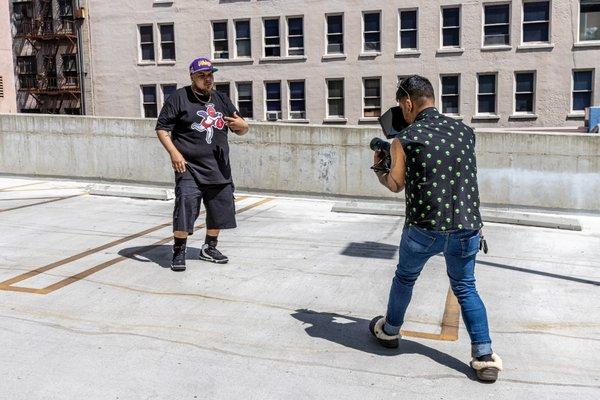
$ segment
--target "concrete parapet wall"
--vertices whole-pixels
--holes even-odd
[[[71,177],[119,181],[158,183],[164,184],[173,182],[169,158],[154,135],[154,120],[71,116],[12,115],[0,115],[0,173]],[[231,159],[236,186],[244,189],[368,197],[399,197],[380,186],[369,167],[372,163],[372,153],[367,146],[371,138],[381,134],[378,129],[371,127],[343,127],[287,124],[257,124],[252,124],[250,133],[242,137],[231,135]],[[478,172],[482,202],[490,204],[588,210],[600,210],[600,135],[481,131],[477,133]]]

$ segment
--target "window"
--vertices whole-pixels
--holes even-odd
[[[364,94],[363,109],[363,117],[379,117],[381,114],[381,83],[380,78],[364,78],[363,81]]]
[[[246,20],[242,20],[240,21],[235,21],[236,39],[236,57],[251,57],[251,50],[250,27],[250,21]]]
[[[305,94],[305,81],[289,81],[290,106],[290,119],[306,119]]]
[[[216,83],[215,86],[215,90],[220,93],[230,98],[230,85],[227,81],[226,83]]]
[[[280,44],[279,23],[279,19],[264,19],[264,53],[265,57],[280,57]]]
[[[62,54],[62,72],[65,79],[65,84],[68,86],[78,86],[78,78],[77,59],[76,54]]]
[[[339,14],[340,15],[327,15],[327,54],[344,54],[343,33],[343,15]]]
[[[150,86],[141,86],[142,91],[143,113],[145,118],[157,118],[157,103],[156,88],[155,84]]]
[[[237,106],[241,116],[249,119],[253,119],[253,102],[252,87],[252,83],[248,82],[249,83],[237,83]]]
[[[580,0],[580,18],[579,41],[595,41],[600,40],[600,0]]]
[[[213,30],[213,45],[214,49],[213,58],[216,59],[228,59],[229,57],[228,43],[227,22],[212,22]]]
[[[65,18],[72,19],[74,14],[73,4],[73,0],[60,0],[58,1],[59,9],[59,15],[61,18]]]
[[[13,2],[13,14],[15,22],[15,26],[17,35],[24,34],[31,32],[33,25],[33,3],[30,1],[26,2]]]
[[[281,119],[281,86],[280,82],[268,82],[265,84],[266,94],[266,117],[268,121],[273,121]]]
[[[496,4],[494,5],[484,5],[484,46],[510,45],[510,4]]]
[[[460,7],[447,7],[442,9],[442,47],[460,47]]]
[[[479,74],[478,77],[478,93],[477,114],[496,114],[496,74]]]
[[[572,111],[583,111],[591,105],[593,92],[593,71],[589,70],[584,71],[580,70],[578,71],[573,71],[573,83],[572,106]]]
[[[417,28],[417,10],[400,10],[399,13],[400,27],[399,31],[400,39],[400,50],[415,50],[418,48],[417,41]]]
[[[139,27],[140,41],[141,61],[154,61],[155,59],[154,47],[153,36],[153,25],[144,25]]]
[[[515,75],[515,113],[534,114],[535,87],[535,73],[531,72],[517,72]]]
[[[164,84],[166,85],[162,85],[162,89],[163,103],[167,101],[172,94],[177,90],[177,86],[174,84]]]
[[[159,25],[161,40],[161,60],[176,60],[175,50],[174,24],[161,24]]]
[[[0,76],[0,98],[4,98],[4,85],[3,78],[4,77]]]
[[[17,67],[18,71],[19,87],[22,89],[31,89],[37,87],[37,61],[35,56],[21,56],[17,58]]]
[[[303,17],[291,17],[287,19],[288,27],[288,55],[304,55],[304,47],[303,24]]]
[[[460,79],[459,75],[447,75],[441,77],[441,95],[442,113],[447,114],[460,115]]]
[[[363,52],[379,52],[381,48],[380,35],[380,12],[372,12],[368,13],[363,13]]]
[[[549,42],[550,6],[549,1],[537,1],[533,2],[525,2],[523,5],[523,43],[532,42]]]
[[[345,114],[344,109],[344,79],[331,79],[327,81],[328,92],[327,105],[327,117],[332,117],[343,118]]]

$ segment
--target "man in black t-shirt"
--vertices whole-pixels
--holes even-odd
[[[187,236],[193,234],[194,223],[199,214],[201,200],[206,208],[206,237],[200,253],[200,259],[217,263],[225,263],[229,260],[216,248],[220,230],[236,228],[233,186],[229,157],[228,129],[239,135],[247,133],[249,127],[229,98],[213,89],[214,80],[213,75],[217,70],[207,58],[197,58],[189,66],[191,85],[179,89],[168,98],[161,111],[155,128],[160,141],[170,155],[175,174],[175,204],[173,216],[174,245],[171,268],[175,271],[185,271],[185,259]]]

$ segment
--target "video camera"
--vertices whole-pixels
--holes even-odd
[[[401,108],[398,106],[391,108],[378,118],[378,120],[387,139],[392,139],[398,136],[401,131],[410,125],[404,118]],[[384,156],[380,162],[370,168],[377,172],[389,172],[391,165],[390,143],[380,138],[376,137],[371,140],[370,145],[371,150],[383,152]]]

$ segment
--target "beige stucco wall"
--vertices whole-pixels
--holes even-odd
[[[16,97],[14,73],[14,68],[12,52],[12,38],[10,29],[9,2],[3,1],[0,4],[0,77],[2,77],[4,95],[0,99],[0,113],[12,113],[16,112]]]
[[[116,2],[89,0],[94,74],[94,99],[96,114],[135,117],[142,116],[139,85],[173,83],[183,85],[188,83],[187,65],[195,56],[211,54],[211,20],[229,20],[230,49],[233,45],[233,20],[251,18],[252,60],[248,62],[229,61],[221,64],[217,80],[229,82],[242,81],[253,81],[255,119],[264,119],[264,80],[281,80],[283,84],[283,117],[287,116],[287,80],[306,79],[307,117],[311,123],[323,123],[326,110],[326,78],[344,78],[347,124],[358,124],[362,111],[362,77],[381,76],[383,84],[382,93],[384,109],[393,105],[397,76],[418,73],[430,78],[439,93],[439,74],[461,73],[461,113],[466,123],[486,127],[583,125],[583,118],[569,118],[572,68],[596,68],[594,95],[596,104],[600,101],[600,81],[597,77],[600,57],[600,44],[593,47],[574,47],[578,29],[578,0],[551,1],[551,47],[524,50],[520,45],[521,35],[522,1],[512,1],[511,48],[502,50],[482,51],[482,0],[465,3],[455,0],[413,1],[403,0],[381,1],[356,0],[300,1],[268,0],[227,1],[221,0],[177,0],[159,3],[148,0],[127,0]],[[285,16],[304,16],[306,58],[270,60],[262,59],[262,17],[280,16],[284,33]],[[152,63],[145,65],[138,64],[138,24],[172,22],[175,26],[177,61],[173,64]],[[512,119],[514,71],[537,70],[536,119]],[[476,104],[476,73],[498,72],[498,121],[473,120]],[[440,54],[440,6],[462,3],[462,53]],[[419,6],[419,54],[397,55],[398,39],[398,9]],[[382,10],[382,53],[376,57],[360,57],[362,11]],[[325,13],[344,13],[346,58],[324,61],[325,37]]]

